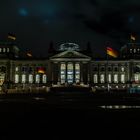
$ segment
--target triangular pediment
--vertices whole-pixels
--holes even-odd
[[[90,57],[79,52],[75,51],[65,51],[60,53],[59,53],[51,57],[50,59],[77,59],[75,58],[80,59],[80,58],[83,59],[92,59]]]

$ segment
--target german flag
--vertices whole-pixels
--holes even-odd
[[[107,54],[111,56],[116,58],[118,55],[118,53],[110,47],[107,47]]]
[[[32,57],[32,54],[29,52],[28,51],[26,55],[29,57]]]
[[[45,73],[45,68],[43,67],[39,67],[37,70],[38,73],[43,74]]]
[[[8,39],[15,40],[16,40],[16,36],[13,34],[9,33],[8,35]]]
[[[136,37],[133,35],[132,36],[131,34],[130,39],[134,41],[136,40]]]

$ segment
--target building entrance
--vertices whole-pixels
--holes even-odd
[[[76,83],[80,83],[80,64],[78,63],[74,63],[71,62],[67,63],[61,63],[60,70],[60,74],[61,84],[67,83],[70,84]]]

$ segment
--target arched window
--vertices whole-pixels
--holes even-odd
[[[22,74],[22,83],[26,83],[26,75],[24,74]]]
[[[75,82],[78,83],[80,82],[80,65],[81,64],[77,63],[75,65]]]
[[[112,81],[111,74],[108,74],[108,82],[111,83]]]
[[[125,83],[125,75],[123,74],[121,74],[121,83]]]
[[[19,75],[17,74],[15,74],[15,83],[19,83]]]
[[[68,63],[67,68],[67,81],[68,83],[72,83],[73,81],[73,63]]]
[[[17,65],[15,68],[16,73],[17,72],[19,71],[19,67]]]
[[[118,74],[114,74],[114,83],[118,83]]]
[[[101,83],[105,83],[105,76],[106,75],[102,74],[100,76],[100,81]]]
[[[98,83],[98,75],[96,74],[94,74],[93,79],[94,83]]]
[[[3,48],[3,52],[6,52],[6,48]]]
[[[66,73],[66,64],[64,63],[62,63],[60,67],[61,71],[60,75],[61,73],[61,84],[64,84],[65,82],[66,75],[65,77]]]
[[[9,52],[9,48],[7,48],[7,52]]]
[[[42,79],[42,83],[46,84],[45,83],[47,82],[47,78],[46,74],[43,74]]]
[[[38,83],[40,83],[40,75],[38,74],[36,74],[35,82]]]
[[[125,70],[125,68],[123,67],[121,67],[121,72],[124,72]]]
[[[29,74],[29,83],[33,83],[33,75],[31,74]]]

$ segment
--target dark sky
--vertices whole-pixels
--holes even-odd
[[[90,41],[93,48],[93,53],[100,54],[105,54],[105,45],[108,41],[112,43],[113,48],[117,49],[123,44],[129,42],[129,37],[131,33],[135,34],[137,37],[137,41],[139,41],[140,27],[140,0],[9,0],[1,0],[0,9],[0,36],[1,40],[4,40],[9,32],[16,34],[17,42],[22,50],[32,50],[34,55],[46,55],[48,46],[50,41],[54,41],[56,47],[65,42],[73,42],[79,44],[84,49],[88,41]]]

